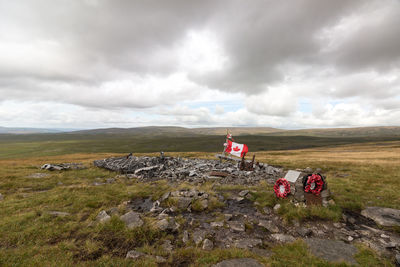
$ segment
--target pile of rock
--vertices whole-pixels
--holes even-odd
[[[259,182],[265,180],[272,184],[282,175],[283,169],[270,166],[266,164],[254,164],[254,171],[240,171],[236,163],[228,162],[222,162],[218,160],[196,159],[192,159],[168,157],[140,157],[131,156],[127,157],[116,157],[93,161],[95,166],[122,173],[132,177],[137,178],[142,181],[151,181],[161,179],[167,179],[171,181],[203,182],[209,180],[217,180],[221,183],[230,184],[254,184]]]
[[[79,163],[70,163],[52,164],[46,163],[40,168],[42,169],[52,171],[57,170],[55,171],[70,170],[77,170],[86,169],[86,168],[83,164]]]

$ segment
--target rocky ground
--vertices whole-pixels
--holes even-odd
[[[264,164],[256,164],[253,171],[240,171],[236,163],[213,160],[173,158],[169,157],[138,157],[130,156],[95,161],[93,165],[119,172],[119,176],[140,181],[150,181],[164,179],[179,188],[179,184],[185,182],[197,185],[212,180],[215,185],[204,191],[193,188],[178,189],[166,193],[160,197],[135,198],[124,202],[115,208],[100,211],[92,225],[109,222],[112,216],[119,216],[128,228],[139,227],[149,222],[157,229],[171,233],[174,239],[165,241],[163,247],[167,252],[179,247],[192,246],[200,247],[205,250],[211,250],[215,248],[235,248],[247,249],[267,258],[272,254],[268,248],[273,244],[288,243],[300,239],[304,240],[313,254],[331,262],[345,261],[350,264],[356,264],[354,256],[357,252],[356,243],[362,243],[376,251],[382,256],[392,258],[400,264],[400,235],[391,227],[400,227],[400,211],[386,208],[370,207],[360,213],[343,211],[342,219],[338,222],[315,220],[286,222],[279,214],[280,204],[270,207],[260,207],[253,197],[254,192],[250,190],[232,190],[228,196],[213,188],[218,185],[256,185],[263,181],[272,184],[279,178],[284,176],[286,170]],[[261,266],[255,259],[240,259],[220,262],[214,266]],[[126,257],[135,259],[149,256],[144,253],[134,250],[126,251]],[[161,263],[167,260],[159,255],[157,261]]]

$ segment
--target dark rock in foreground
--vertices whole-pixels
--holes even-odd
[[[362,214],[362,215],[373,220],[378,224],[382,226],[400,226],[400,210],[393,209],[389,208],[379,207],[368,207],[360,213]]]

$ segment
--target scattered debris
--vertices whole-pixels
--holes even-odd
[[[52,171],[72,170],[80,170],[88,168],[86,167],[81,163],[70,163],[52,164],[47,164],[49,163],[42,165],[41,169]]]
[[[239,170],[237,164],[230,162],[221,162],[217,160],[197,159],[191,159],[168,157],[133,157],[117,157],[94,161],[95,166],[118,172],[125,174],[129,178],[134,177],[141,181],[153,181],[163,179],[176,182],[183,181],[201,183],[211,179],[218,179],[218,183],[229,184],[256,184],[263,180],[275,182],[274,181],[283,175],[283,169],[265,165],[255,165],[254,171],[243,171]]]

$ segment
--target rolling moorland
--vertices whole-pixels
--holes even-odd
[[[152,228],[154,217],[143,218],[145,225],[134,229],[127,229],[118,216],[113,215],[110,221],[104,224],[93,224],[101,211],[117,207],[123,213],[122,203],[140,197],[150,197],[155,200],[167,192],[179,189],[194,188],[208,193],[211,198],[219,193],[227,198],[237,195],[240,190],[251,190],[248,197],[261,212],[265,208],[272,209],[277,203],[282,206],[277,215],[281,220],[282,226],[289,229],[293,224],[308,227],[317,224],[331,227],[333,223],[345,223],[342,214],[357,214],[367,206],[377,206],[400,209],[400,127],[385,127],[345,129],[281,131],[277,129],[242,129],[241,133],[232,127],[231,131],[238,142],[248,144],[250,150],[249,157],[255,154],[258,161],[288,169],[321,168],[327,179],[335,204],[327,208],[313,208],[296,206],[286,200],[276,200],[271,185],[264,183],[257,185],[217,185],[212,182],[196,185],[184,183],[172,184],[162,180],[151,182],[139,182],[93,166],[93,161],[112,156],[120,156],[132,152],[137,156],[157,156],[159,151],[165,151],[167,156],[214,159],[214,154],[221,151],[226,129],[197,129],[145,127],[133,129],[110,129],[64,133],[26,134],[22,135],[0,134],[0,192],[4,198],[0,202],[0,265],[9,266],[71,266],[116,266],[210,266],[222,260],[232,258],[253,258],[267,266],[349,266],[350,263],[334,263],[313,255],[302,238],[283,244],[264,242],[260,248],[271,253],[267,256],[250,249],[234,248],[205,250],[193,243],[184,244],[175,240],[182,239],[182,232],[172,233]],[[382,254],[357,239],[353,242],[358,251],[353,258],[360,266],[395,266],[393,256]],[[63,162],[80,162],[89,168],[82,170],[58,171],[51,172],[39,169],[45,163],[59,163]],[[220,210],[222,203],[214,202],[204,212],[215,218],[223,217]],[[126,252],[133,249],[153,256],[133,261],[125,258]],[[245,232],[251,234],[255,229],[251,223],[245,222]],[[390,229],[380,228],[390,234],[400,233],[400,229],[395,227]],[[176,215],[175,220],[183,226],[187,223],[182,215]],[[169,253],[165,248],[165,242],[172,242],[174,249]],[[46,178],[31,178],[33,173],[44,173]],[[165,263],[157,263],[156,256],[164,257]],[[67,216],[57,216],[53,211],[64,212]],[[112,183],[106,183],[106,179],[114,179]],[[168,201],[164,205],[175,205]]]

